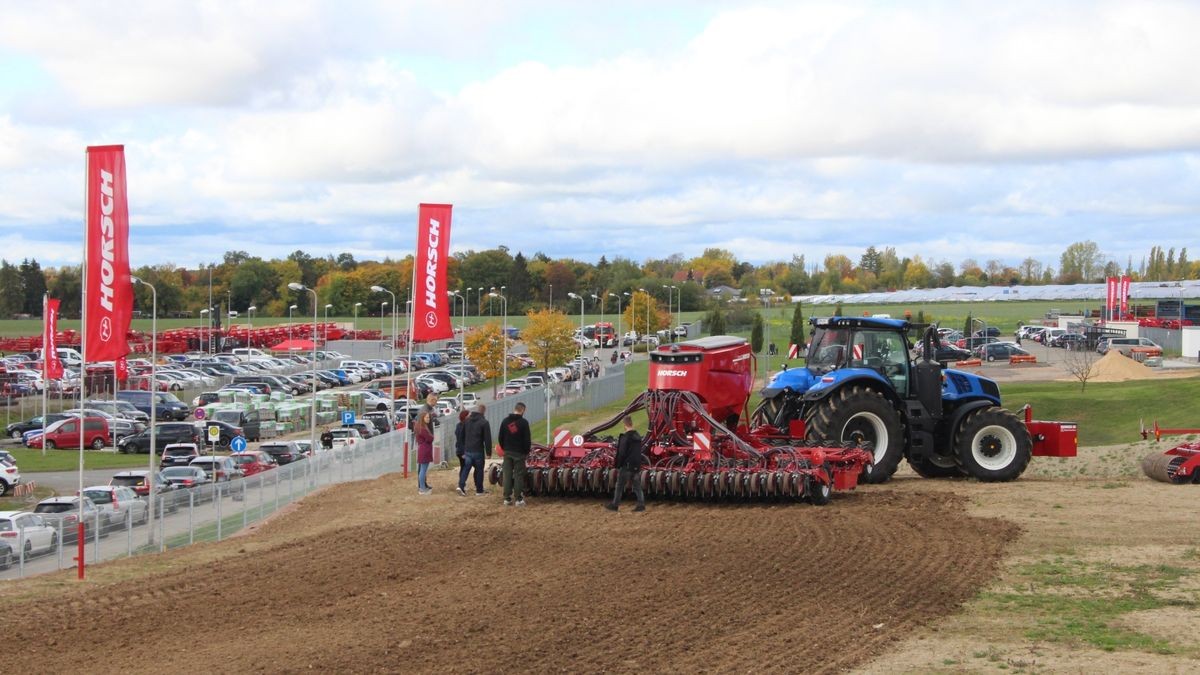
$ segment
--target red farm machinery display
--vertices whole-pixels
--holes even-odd
[[[872,457],[871,450],[853,444],[806,442],[774,428],[749,428],[747,408],[754,379],[755,362],[749,345],[742,337],[716,336],[660,347],[650,354],[649,388],[615,416],[578,435],[559,430],[551,447],[535,444],[527,460],[529,495],[611,495],[619,472],[614,468],[616,437],[606,432],[618,426],[624,416],[646,411],[648,428],[643,439],[644,466],[635,477],[649,498],[695,499],[701,501],[747,501],[804,500],[820,505],[828,503],[834,490],[852,490]],[[500,482],[500,467],[492,466],[489,478],[494,485]]]
[[[1146,455],[1141,464],[1143,471],[1148,477],[1156,481],[1175,484],[1200,483],[1200,441],[1187,441],[1167,450]],[[1152,434],[1156,442],[1165,435],[1200,435],[1200,428],[1163,428],[1155,421],[1152,428],[1148,429],[1143,425],[1141,431],[1142,439],[1148,439]]]

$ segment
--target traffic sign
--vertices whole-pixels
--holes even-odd
[[[247,441],[245,437],[241,436],[237,436],[232,439],[230,443],[231,450],[236,453],[239,453],[245,451],[247,447]]]
[[[341,420],[343,425],[353,425],[355,422],[355,412],[351,410],[341,412]]]
[[[201,407],[197,407],[194,413],[194,417],[198,420],[204,420],[206,416],[205,408]]]
[[[215,444],[220,440],[220,427],[216,425],[211,425],[207,427],[207,437],[208,441]]]

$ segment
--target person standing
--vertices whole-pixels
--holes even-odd
[[[484,456],[491,458],[492,436],[490,425],[484,414],[486,407],[480,403],[468,417],[464,424],[464,462],[460,470],[457,492],[459,496],[467,496],[466,487],[466,482],[472,468],[474,469],[475,494],[479,496],[487,493],[483,486]]]
[[[640,470],[643,461],[642,446],[642,439],[634,427],[632,417],[627,414],[623,419],[624,431],[618,439],[617,452],[614,468],[620,469],[612,500],[604,506],[607,510],[617,512],[627,483],[632,482],[632,487],[637,503],[634,512],[640,512],[645,511],[644,493],[639,482],[635,479],[636,473]]]
[[[430,413],[424,411],[418,415],[414,428],[417,451],[418,473],[418,494],[423,495],[431,494],[432,490],[427,483],[427,475],[430,463],[432,462],[434,437],[432,429],[432,418]]]
[[[460,473],[463,466],[465,466],[465,440],[466,422],[470,413],[466,410],[461,410],[458,417],[458,422],[455,429],[455,453],[460,462]]]
[[[523,416],[527,406],[519,401],[514,407],[514,411],[501,422],[498,438],[499,446],[504,450],[503,471],[504,506],[512,506],[514,497],[517,506],[525,506],[524,495],[524,486],[526,471],[526,460],[531,448],[531,435],[528,421]]]

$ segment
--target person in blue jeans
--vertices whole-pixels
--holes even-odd
[[[492,455],[492,434],[489,422],[484,416],[485,406],[480,403],[468,417],[465,423],[463,448],[464,452],[457,491],[459,496],[467,496],[466,487],[467,478],[473,467],[474,471],[475,495],[484,495],[489,492],[483,488],[484,459]]]
[[[424,412],[419,414],[414,427],[417,451],[418,471],[418,491],[420,495],[431,495],[432,490],[427,481],[427,477],[429,466],[432,461],[434,435],[432,431],[432,418],[430,412]]]

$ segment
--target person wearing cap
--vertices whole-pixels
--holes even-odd
[[[475,495],[480,496],[488,493],[483,486],[484,457],[490,458],[492,453],[492,434],[489,422],[484,415],[486,408],[480,403],[468,417],[464,424],[463,463],[461,467],[457,492],[459,496],[467,496],[466,487],[467,478],[473,467],[474,471]]]

